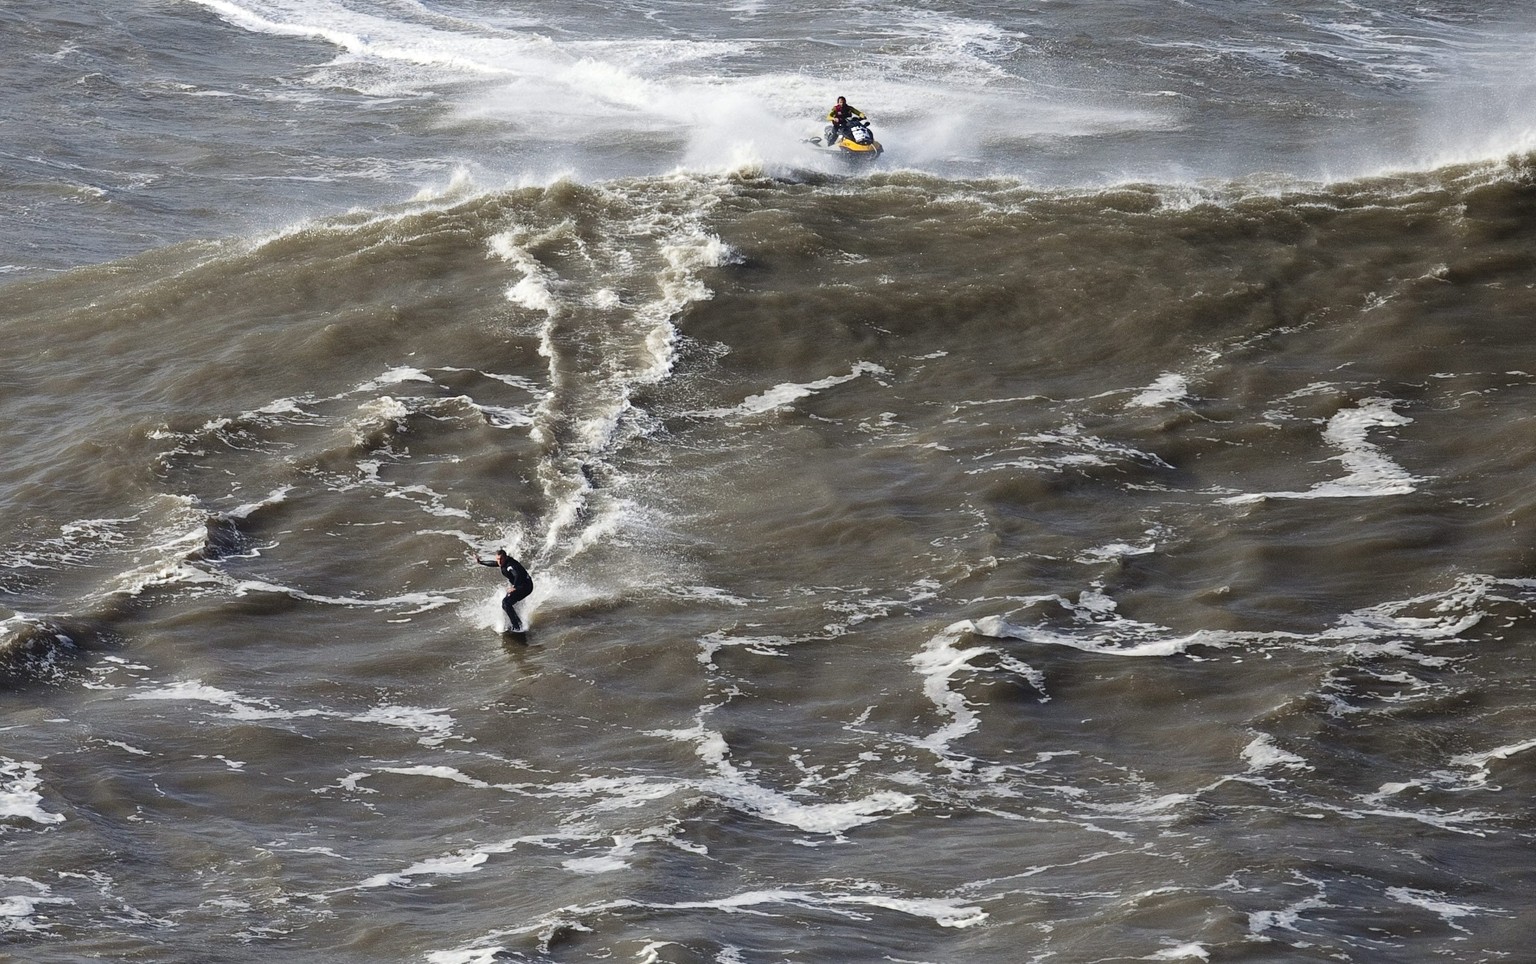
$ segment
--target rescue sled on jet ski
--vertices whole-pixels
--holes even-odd
[[[853,161],[869,162],[877,159],[883,152],[883,147],[875,138],[866,118],[859,117],[848,120],[841,130],[835,125],[827,125],[821,137],[811,138],[809,143],[822,147],[825,151]]]

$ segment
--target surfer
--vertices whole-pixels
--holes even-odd
[[[502,600],[502,607],[510,622],[510,629],[514,632],[521,632],[523,628],[521,620],[515,610],[515,604],[530,595],[533,590],[533,582],[526,568],[503,549],[497,549],[493,561],[482,560],[477,552],[474,556],[475,562],[480,565],[498,568],[511,584]]]
[[[849,126],[850,121],[856,119],[862,120],[866,119],[863,112],[848,104],[844,96],[838,96],[835,104],[828,113],[827,120],[832,124],[837,135],[843,137],[851,137],[851,132]]]

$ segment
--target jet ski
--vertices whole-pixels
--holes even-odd
[[[839,155],[851,160],[864,161],[873,161],[883,153],[883,147],[875,138],[867,120],[863,118],[851,118],[846,125],[846,134],[840,135],[834,124],[827,126],[822,137],[811,139],[811,143],[830,149]]]

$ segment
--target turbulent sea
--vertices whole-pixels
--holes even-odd
[[[667,0],[7,0],[0,16],[0,898],[0,959],[20,961],[355,962],[1288,962],[1529,961],[1536,895],[1536,108],[1536,11],[1524,0],[1090,0],[696,4]],[[869,114],[886,155],[857,169],[807,143],[838,94]],[[533,570],[526,639],[501,634],[501,576],[472,562],[500,546]]]

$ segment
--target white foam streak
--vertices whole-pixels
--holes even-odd
[[[1241,755],[1253,771],[1260,771],[1277,767],[1295,770],[1308,770],[1312,769],[1303,758],[1280,748],[1275,742],[1273,737],[1267,734],[1260,734],[1243,749]]]
[[[1413,420],[1394,411],[1395,401],[1384,397],[1362,400],[1357,407],[1340,411],[1331,418],[1323,434],[1324,440],[1342,451],[1329,459],[1341,463],[1348,472],[1343,478],[1316,484],[1307,490],[1243,494],[1218,500],[1227,504],[1244,504],[1272,499],[1354,498],[1410,494],[1415,491],[1418,479],[1387,458],[1367,437],[1373,429],[1410,424]]]
[[[1020,469],[1061,473],[1064,469],[1112,465],[1119,460],[1129,459],[1162,468],[1173,468],[1159,456],[1089,434],[1079,424],[1068,424],[1059,429],[1020,438],[1018,447],[1040,452],[987,462],[983,467],[969,470],[969,474]]]
[[[491,239],[490,246],[494,254],[511,264],[522,273],[522,278],[511,286],[506,293],[507,300],[522,307],[554,317],[559,312],[560,304],[554,290],[557,283],[553,274],[530,253],[529,246],[549,238],[547,234],[533,235],[523,229],[502,233]]]
[[[954,928],[967,928],[981,923],[989,916],[979,908],[950,899],[920,899],[896,897],[878,893],[843,892],[823,893],[783,889],[750,891],[714,901],[681,903],[663,906],[680,909],[716,909],[734,911],[774,904],[789,904],[816,908],[863,907],[886,909],[910,916],[932,920],[940,926]]]
[[[361,890],[408,883],[412,877],[427,875],[462,875],[476,872],[490,857],[485,852],[475,851],[434,858],[422,861],[396,873],[376,875],[366,879],[358,885]]]
[[[1080,553],[1075,557],[1075,561],[1087,564],[1098,564],[1118,562],[1127,558],[1155,553],[1158,545],[1157,540],[1162,534],[1159,529],[1152,529],[1147,531],[1148,543],[1141,545],[1136,545],[1120,542],[1111,543],[1091,548]]]
[[[293,712],[274,708],[268,701],[244,698],[230,691],[205,684],[197,680],[186,680],[131,694],[126,698],[133,701],[171,701],[202,702],[221,707],[228,711],[226,718],[242,721],[258,721],[278,719],[287,720],[307,715],[326,715],[319,711]]]
[[[941,927],[962,929],[982,924],[990,916],[978,907],[953,898],[915,898],[884,893],[875,885],[853,880],[844,889],[822,890],[781,888],[751,890],[714,900],[643,904],[628,900],[611,902],[595,907],[580,908],[587,913],[608,909],[640,907],[655,910],[711,910],[734,914],[740,913],[763,914],[762,908],[786,905],[830,912],[861,922],[870,921],[869,909],[884,910],[931,921]]]
[[[628,860],[641,845],[658,841],[678,845],[666,837],[666,830],[653,828],[637,833],[612,835],[566,832],[513,838],[418,861],[403,870],[372,875],[355,885],[357,889],[372,889],[390,886],[409,886],[417,876],[458,876],[477,872],[487,865],[491,857],[512,852],[525,847],[553,848],[562,845],[592,846],[605,845],[600,852],[581,857],[572,857],[561,861],[561,866],[570,873],[585,876],[609,873],[626,869],[629,865]]]
[[[772,916],[768,908],[789,906],[836,914],[864,925],[872,919],[871,910],[883,910],[931,922],[941,927],[960,929],[982,925],[990,916],[978,907],[958,899],[941,897],[912,897],[887,893],[878,885],[864,881],[838,881],[838,887],[824,890],[780,888],[750,890],[714,900],[667,903],[643,902],[628,898],[556,909],[545,916],[493,935],[548,933],[553,925],[563,930],[586,930],[586,926],[571,922],[606,917],[622,911],[667,911],[692,910]],[[428,953],[430,964],[486,964],[501,957],[504,947],[485,938],[477,947]],[[659,950],[675,943],[663,940],[647,940],[635,957],[642,962],[660,961]],[[731,964],[741,959],[734,948],[726,947],[716,959],[721,964]]]
[[[949,688],[950,679],[960,670],[971,668],[971,659],[991,651],[986,647],[958,648],[955,644],[960,635],[944,634],[932,640],[910,660],[915,670],[924,680],[923,688],[925,694],[951,722],[923,741],[921,745],[939,755],[947,754],[950,743],[976,730],[979,724],[977,715],[962,696]]]
[[[1496,583],[1486,576],[1462,576],[1450,590],[1397,601],[1392,601],[1341,615],[1338,626],[1320,635],[1325,640],[1361,640],[1360,646],[1394,647],[1405,651],[1401,639],[1428,641],[1452,639],[1473,628],[1483,620],[1482,604],[1492,593]],[[1427,607],[1433,615],[1407,615],[1404,610]],[[1432,665],[1436,658],[1420,655],[1414,658]],[[1411,655],[1404,651],[1400,655]]]
[[[1160,658],[1179,655],[1195,658],[1190,651],[1198,647],[1220,649],[1278,646],[1348,652],[1359,659],[1386,658],[1407,660],[1432,668],[1444,665],[1448,660],[1414,646],[1454,640],[1480,623],[1485,615],[1482,607],[1499,583],[1487,576],[1460,577],[1449,590],[1383,603],[1339,616],[1335,626],[1315,633],[1214,631],[1205,629],[1177,635],[1167,628],[1118,617],[1114,600],[1095,589],[1083,590],[1076,603],[1058,596],[1035,598],[1029,603],[1054,602],[1068,610],[1081,630],[1056,628],[1046,624],[1024,625],[999,614],[955,622],[945,633],[970,633],[996,639],[1015,639],[1034,644],[1068,648],[1101,655],[1138,658]]]
[[[534,420],[526,410],[484,405],[465,399],[465,401],[482,414],[491,427],[502,430],[529,428],[534,425]]]
[[[700,269],[725,264],[735,256],[729,246],[699,226],[697,202],[685,215],[673,215],[642,206],[629,221],[617,219],[613,231],[656,239],[653,251],[661,265],[626,250],[604,266],[605,244],[586,240],[568,221],[546,228],[520,226],[501,233],[491,241],[492,254],[512,264],[524,277],[507,292],[510,300],[544,314],[538,350],[548,361],[549,387],[532,415],[532,436],[549,450],[537,474],[549,504],[537,559],[547,573],[601,543],[644,514],[617,493],[623,482],[610,476],[599,498],[592,482],[598,463],[611,470],[611,454],[627,440],[648,430],[646,414],[633,403],[636,391],[670,376],[675,359],[677,332],[672,320],[687,304],[713,297],[699,275]],[[554,242],[579,248],[608,284],[589,295],[590,283],[580,284],[581,297],[566,294],[579,286],[576,279],[561,279],[540,261],[534,250]],[[602,351],[613,363],[596,371],[572,358],[566,342],[601,336],[614,339]],[[629,308],[611,285],[614,279],[639,287],[654,283],[655,296]],[[602,314],[601,324],[586,324],[582,311],[595,309]],[[685,193],[694,190],[693,183],[679,178],[676,185]],[[644,271],[654,271],[652,278],[624,278]],[[615,206],[631,203],[632,198],[613,196]]]
[[[929,641],[922,650],[908,659],[916,673],[923,677],[923,693],[950,722],[916,744],[938,756],[949,757],[952,753],[950,744],[977,730],[981,719],[963,695],[951,688],[952,680],[961,673],[982,672],[974,663],[983,656],[996,658],[1001,668],[1025,679],[1040,693],[1042,702],[1047,701],[1043,675],[1025,663],[999,653],[993,647],[979,646],[963,648],[958,645],[965,623],[957,623]]]
[[[1184,654],[1197,645],[1220,647],[1230,644],[1219,635],[1199,632],[1181,636],[1154,637],[1140,640],[1128,640],[1122,630],[1098,633],[1083,638],[1046,629],[1011,624],[1002,618],[993,616],[961,621],[951,626],[950,631],[969,632],[988,637],[1017,639],[1029,642],[1075,649],[1091,653],[1124,657],[1163,657]],[[1127,621],[1126,628],[1145,626]]]
[[[862,798],[838,803],[804,803],[782,792],[754,783],[747,774],[730,760],[730,750],[722,734],[706,728],[702,722],[689,730],[661,731],[653,734],[695,744],[696,753],[717,775],[700,783],[699,787],[732,807],[773,822],[808,832],[835,836],[893,814],[909,812],[916,807],[916,800],[905,794],[892,791],[876,791]]]
[[[435,951],[428,954],[426,958],[429,964],[493,964],[504,959],[505,948],[500,945],[453,951]]]
[[[853,366],[848,374],[831,376],[810,383],[786,383],[749,397],[733,408],[708,410],[693,413],[698,416],[721,418],[756,415],[792,406],[795,402],[825,390],[854,380],[864,375],[887,375],[887,369],[873,363],[859,362]]]
[[[1317,887],[1317,891],[1314,895],[1304,898],[1278,910],[1259,911],[1249,914],[1249,932],[1256,936],[1264,936],[1268,931],[1276,930],[1297,931],[1303,914],[1313,910],[1325,909],[1334,906],[1326,898],[1322,884],[1309,878],[1303,878]]]
[[[1126,403],[1126,408],[1151,408],[1167,406],[1180,402],[1188,397],[1188,381],[1184,376],[1174,373],[1165,373],[1152,384]]]
[[[27,877],[0,875],[0,935],[23,933],[45,933],[53,929],[53,925],[36,919],[38,911],[51,905],[74,905],[74,900],[51,897],[52,890],[47,885]]]
[[[417,742],[424,746],[437,746],[456,738],[453,719],[446,710],[387,704],[376,705],[361,713],[352,713],[320,709],[286,710],[267,700],[251,698],[196,680],[183,680],[132,693],[126,698],[135,701],[159,701],[205,703],[225,710],[223,718],[242,722],[289,721],[311,718],[333,719],[405,729],[419,735]]]
[[[421,735],[418,741],[423,746],[438,746],[453,737],[454,720],[446,709],[429,709],[391,704],[383,704],[372,708],[363,714],[345,717],[355,722],[372,723],[405,729]]]
[[[360,392],[375,392],[387,387],[395,386],[411,382],[433,384],[434,380],[429,374],[413,367],[401,366],[386,371],[378,377],[359,386],[355,391]]]
[[[62,823],[65,819],[64,815],[47,811],[43,808],[42,785],[40,764],[0,757],[0,831],[4,831],[5,821],[23,820],[44,826]]]
[[[1487,751],[1462,754],[1452,757],[1450,762],[1455,766],[1469,768],[1475,771],[1470,778],[1474,783],[1485,784],[1491,776],[1491,765],[1496,761],[1503,761],[1520,754],[1536,749],[1536,739],[1501,746]]]
[[[290,485],[283,485],[276,488],[265,497],[254,502],[244,504],[223,514],[223,518],[231,520],[244,520],[259,511],[283,503],[289,493],[293,490],[294,486]]]
[[[418,32],[413,36],[394,36],[401,26],[397,22],[370,17],[339,8],[313,10],[304,6],[291,6],[275,0],[249,0],[241,4],[228,0],[190,0],[214,11],[233,24],[250,31],[278,36],[309,38],[323,41],[351,54],[427,66],[435,66],[477,74],[497,74],[505,71],[463,52],[465,38],[456,35],[439,37],[427,32]],[[353,30],[332,25],[346,22]]]
[[[415,615],[452,604],[457,601],[451,596],[425,592],[375,599],[324,596],[262,580],[236,580],[220,572],[208,571],[185,559],[177,559],[130,571],[117,579],[118,584],[112,591],[135,597],[151,589],[174,586],[201,587],[226,590],[231,596],[238,597],[254,593],[270,593],[310,602],[354,608],[386,609],[404,607],[402,615]],[[169,548],[191,553],[202,547],[206,540],[206,528],[199,528]]]
[[[1400,903],[1429,911],[1439,917],[1450,927],[1463,933],[1471,933],[1457,922],[1460,918],[1495,913],[1505,916],[1510,916],[1508,911],[1453,901],[1446,895],[1431,891],[1399,886],[1386,888],[1387,896]]]
[[[201,577],[198,581],[228,586],[234,596],[242,596],[251,593],[269,593],[286,595],[292,598],[315,603],[353,608],[384,609],[402,608],[402,615],[415,615],[454,604],[457,600],[452,595],[424,592],[372,599],[357,597],[325,596],[260,580],[232,580],[225,576],[203,573],[200,569],[182,573],[193,579],[193,573]]]
[[[1376,808],[1357,811],[1343,808],[1332,808],[1347,818],[1377,817],[1396,820],[1406,820],[1440,830],[1473,836],[1482,837],[1487,835],[1475,825],[1495,823],[1501,819],[1500,815],[1489,811],[1473,810],[1459,810],[1450,812]]]

